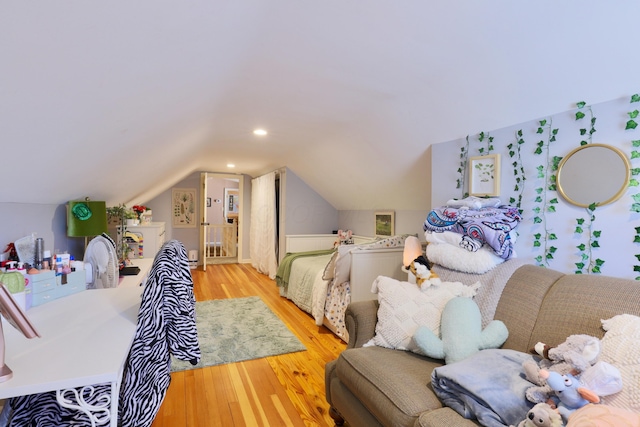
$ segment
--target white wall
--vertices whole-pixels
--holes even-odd
[[[522,130],[524,143],[520,145],[525,177],[522,195],[523,220],[518,228],[518,238],[516,250],[519,257],[565,272],[574,272],[582,253],[577,247],[589,237],[575,232],[578,218],[589,218],[585,209],[569,204],[555,191],[544,190],[541,195],[545,201],[557,199],[558,203],[542,205],[535,200],[539,195],[535,189],[546,187],[543,179],[538,177],[538,166],[544,166],[555,156],[563,157],[587,137],[580,134],[580,128],[590,128],[590,116],[578,121],[574,118],[577,109],[496,130],[482,130],[493,137],[494,153],[501,154],[501,201],[508,204],[510,197],[517,198],[516,181],[513,164],[515,157],[510,157],[508,145],[516,142],[516,132]],[[635,255],[640,253],[640,244],[634,243],[635,227],[640,226],[640,214],[631,210],[634,201],[633,196],[640,191],[637,187],[630,187],[620,200],[612,204],[596,208],[592,230],[601,231],[601,237],[597,239],[600,247],[593,247],[591,259],[601,259],[605,261],[601,268],[602,274],[635,279],[639,274],[633,268],[640,263]],[[625,130],[629,112],[640,108],[640,103],[630,103],[630,96],[591,106],[596,129],[591,142],[609,144],[619,148],[630,157],[635,148],[632,141],[640,139],[640,130]],[[462,197],[466,188],[456,188],[461,151],[466,143],[465,138],[433,145],[431,206],[441,206],[449,199]],[[541,155],[535,154],[539,141],[548,141],[548,132],[536,133],[541,119],[547,119],[551,124],[551,129],[558,129],[556,141],[549,143],[548,158],[546,152]],[[480,143],[476,134],[470,136],[468,156],[477,156],[479,147],[486,147],[486,142]],[[546,240],[541,247],[533,247],[536,233],[544,235],[554,234],[558,240]],[[640,167],[640,160],[631,159],[632,168]],[[534,223],[535,216],[544,218],[543,223]],[[544,208],[540,214],[533,210],[540,206]],[[540,255],[543,259],[542,264],[534,260]],[[546,258],[551,248],[555,248],[550,258]],[[548,206],[553,206],[554,212],[547,210]]]

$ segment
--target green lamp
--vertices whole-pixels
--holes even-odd
[[[69,201],[67,207],[67,236],[72,237],[85,237],[85,248],[88,241],[88,237],[93,237],[108,231],[107,225],[106,202],[102,201],[92,201],[88,199],[83,200]]]

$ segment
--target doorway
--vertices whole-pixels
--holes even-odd
[[[201,174],[202,194],[202,217],[200,234],[201,238],[201,247],[200,251],[203,262],[203,270],[206,270],[207,265],[238,263],[239,247],[241,228],[242,178],[236,175],[205,172]]]

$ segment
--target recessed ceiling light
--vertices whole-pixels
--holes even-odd
[[[235,168],[235,164],[229,163],[227,165],[228,168]]]
[[[267,135],[267,131],[263,129],[256,129],[253,131],[254,135],[260,136],[264,136]]]

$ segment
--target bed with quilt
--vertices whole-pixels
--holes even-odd
[[[402,258],[405,236],[393,236],[384,239],[359,236],[352,236],[353,243],[334,246],[337,238],[336,234],[319,234],[317,235],[286,235],[286,254],[280,262],[276,277],[280,295],[292,301],[301,309],[311,315],[318,326],[324,325],[340,338],[347,341],[348,337],[344,323],[344,313],[349,303],[364,300],[376,299],[376,294],[371,292],[372,283],[379,274],[399,279],[406,279],[407,274],[402,271]]]

